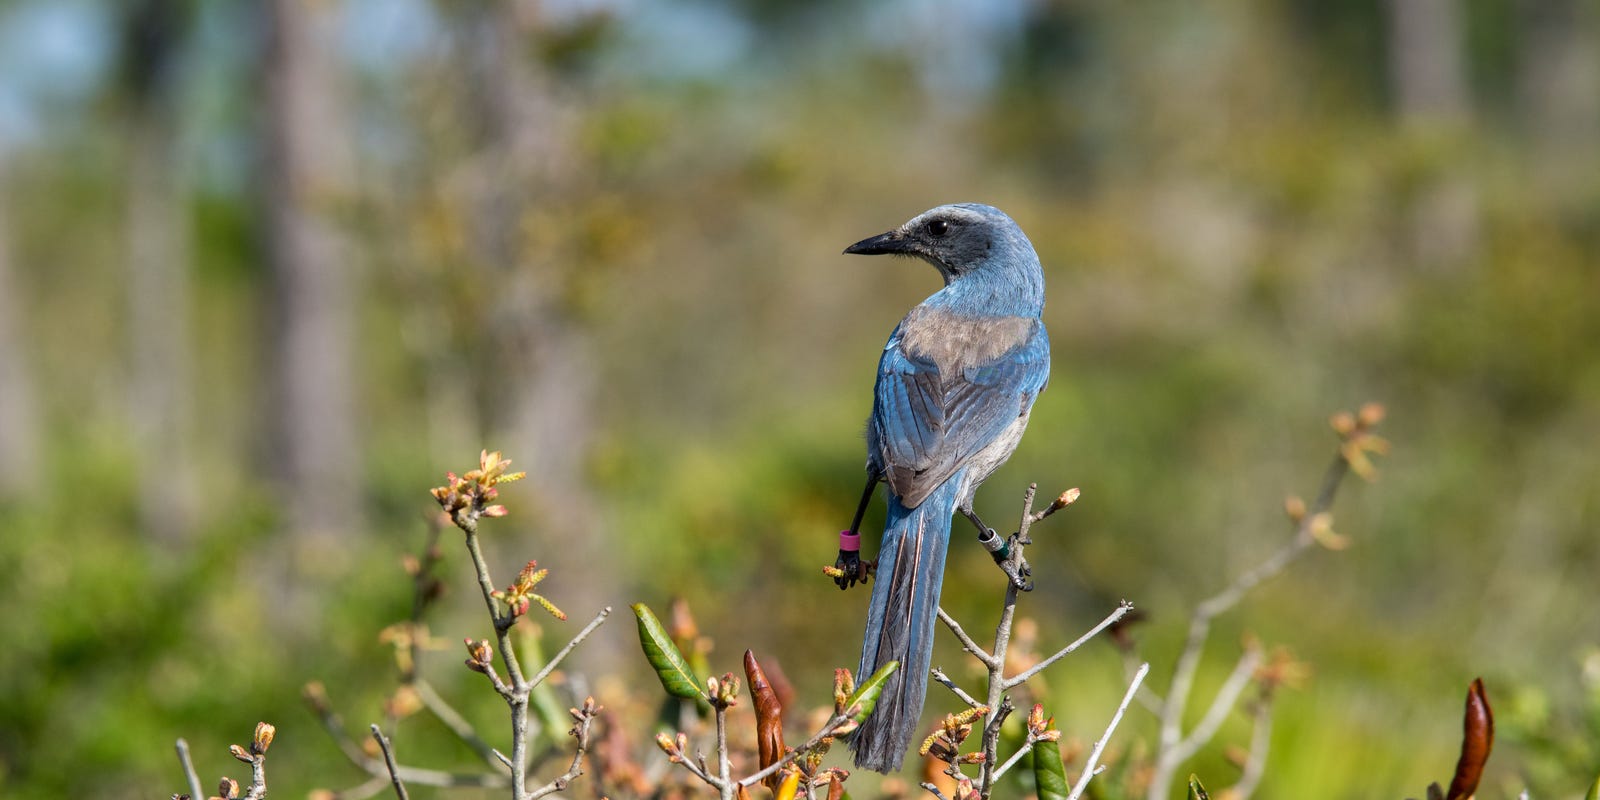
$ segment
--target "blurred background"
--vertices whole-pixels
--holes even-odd
[[[1077,485],[1084,499],[1035,531],[1038,590],[1022,600],[1046,650],[1072,639],[1127,597],[1149,616],[1134,632],[1163,690],[1193,606],[1285,541],[1284,495],[1311,495],[1335,444],[1326,415],[1371,399],[1386,403],[1393,450],[1375,484],[1352,480],[1335,511],[1348,551],[1316,551],[1220,621],[1201,671],[1196,718],[1251,632],[1312,665],[1311,679],[1279,699],[1263,797],[1398,798],[1450,777],[1466,684],[1484,675],[1502,733],[1481,797],[1577,797],[1600,766],[1600,491],[1600,5],[1592,0],[1251,0],[1223,3],[636,0],[252,2],[11,0],[0,5],[0,794],[164,797],[181,788],[170,742],[189,737],[208,785],[259,718],[276,722],[274,795],[361,782],[297,698],[302,683],[321,679],[352,726],[378,719],[396,670],[378,631],[411,611],[401,556],[422,546],[443,471],[473,468],[480,448],[502,449],[532,476],[504,492],[513,514],[488,531],[500,585],[531,557],[553,571],[543,588],[575,621],[543,625],[559,642],[607,603],[620,612],[575,662],[605,704],[654,698],[625,604],[688,598],[724,672],[747,646],[778,659],[806,698],[825,704],[833,666],[855,666],[866,591],[842,594],[822,575],[858,497],[875,360],[891,327],[940,281],[925,264],[840,256],[841,248],[942,202],[990,202],[1020,221],[1045,263],[1054,375],[1016,457],[979,493],[980,514],[1007,519],[1030,481],[1048,496]],[[444,599],[427,674],[498,742],[504,707],[460,665],[459,638],[489,633],[463,554],[447,530]],[[1116,649],[1099,641],[1048,674],[1053,711],[1070,738],[1095,739],[1126,684]],[[974,630],[993,624],[1000,576],[957,525],[944,603]],[[470,767],[473,756],[434,723],[406,721],[396,735],[405,761]],[[1223,751],[1250,735],[1238,714],[1191,766],[1216,785],[1237,779]],[[1119,732],[1118,758],[1154,740],[1154,717],[1136,709]]]

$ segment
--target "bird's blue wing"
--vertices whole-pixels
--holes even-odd
[[[1047,382],[1049,369],[1049,342],[1043,324],[1036,320],[1025,340],[993,360],[961,368],[958,374],[944,375],[935,361],[908,355],[901,346],[898,332],[890,341],[880,362],[873,413],[869,426],[869,457],[873,468],[882,474],[906,507],[916,507],[938,485],[1000,435],[1027,410]]]

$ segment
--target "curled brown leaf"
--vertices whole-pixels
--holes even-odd
[[[1484,767],[1492,749],[1494,732],[1492,712],[1480,677],[1473,681],[1467,696],[1463,724],[1463,739],[1461,753],[1445,800],[1464,800],[1473,796],[1479,784]]]
[[[751,651],[747,649],[744,654],[744,668],[749,685],[756,716],[756,734],[760,769],[765,769],[783,758],[786,753],[783,737],[782,705],[774,688]],[[765,779],[765,783],[772,791],[777,791],[783,778],[775,773]]]

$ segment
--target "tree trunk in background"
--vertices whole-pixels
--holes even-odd
[[[330,218],[331,207],[347,184],[350,171],[329,40],[333,33],[328,4],[307,0],[273,0],[268,4],[269,30],[264,66],[266,95],[263,191],[267,261],[273,286],[270,342],[273,358],[272,412],[276,419],[273,453],[282,487],[282,506],[294,539],[297,562],[315,564],[313,544],[331,534],[351,534],[359,527],[362,485],[355,416],[355,362],[352,356],[355,313],[348,260]]]
[[[1576,0],[1522,0],[1518,5],[1520,25],[1518,100],[1524,127],[1530,137],[1542,178],[1565,193],[1574,189],[1581,193],[1590,182],[1600,144],[1600,45],[1595,34],[1600,25],[1600,12],[1593,3]]]
[[[183,204],[173,67],[182,46],[183,11],[171,0],[147,0],[130,6],[124,21],[123,77],[128,89],[129,164],[126,221],[131,382],[128,399],[128,417],[133,433],[139,481],[139,509],[143,531],[157,541],[169,544],[186,539],[193,523],[197,493],[190,451],[192,404],[188,230]]]
[[[529,471],[548,528],[539,532],[545,541],[562,540],[567,569],[591,568],[607,548],[602,516],[583,472],[593,435],[592,401],[596,390],[590,339],[569,310],[564,296],[574,265],[560,262],[561,254],[536,250],[525,234],[528,217],[537,208],[552,209],[577,203],[567,173],[573,159],[567,115],[548,79],[530,54],[527,39],[538,34],[535,4],[484,3],[471,21],[477,109],[483,142],[477,178],[479,260],[494,270],[491,279],[503,290],[490,314],[486,341],[497,350],[494,374],[501,376],[499,386],[488,386],[490,428],[510,435],[504,449]],[[572,583],[574,606],[596,608],[605,603],[591,581]]]
[[[1390,89],[1396,115],[1404,126],[1423,131],[1464,132],[1471,115],[1471,100],[1465,68],[1463,30],[1459,0],[1388,0],[1389,34],[1388,42]],[[1438,176],[1434,181],[1418,188],[1410,207],[1410,258],[1423,268],[1454,272],[1478,257],[1480,205],[1478,190],[1470,179],[1453,170]]]
[[[22,337],[24,328],[18,315],[24,304],[17,294],[18,287],[12,276],[11,248],[6,207],[7,195],[4,142],[0,142],[0,500],[17,498],[36,488],[40,482],[39,423],[32,379]]]
[[[1426,120],[1456,122],[1466,116],[1470,105],[1462,54],[1464,40],[1458,0],[1389,0],[1386,4],[1389,20],[1389,70],[1392,98],[1399,116],[1406,121]]]

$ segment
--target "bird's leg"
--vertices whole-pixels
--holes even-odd
[[[841,535],[841,545],[835,567],[843,573],[834,579],[841,590],[849,588],[859,581],[864,581],[872,566],[869,562],[864,566],[859,556],[859,528],[880,478],[877,473],[869,471],[868,478],[850,528]]]
[[[1023,591],[1032,591],[1033,583],[1030,579],[1032,569],[1021,555],[1019,537],[1016,533],[1008,537],[1002,537],[992,528],[988,526],[976,515],[969,503],[959,507],[960,512],[970,520],[979,530],[978,541],[986,549],[1014,586]],[[1018,551],[1013,559],[1013,547]]]

